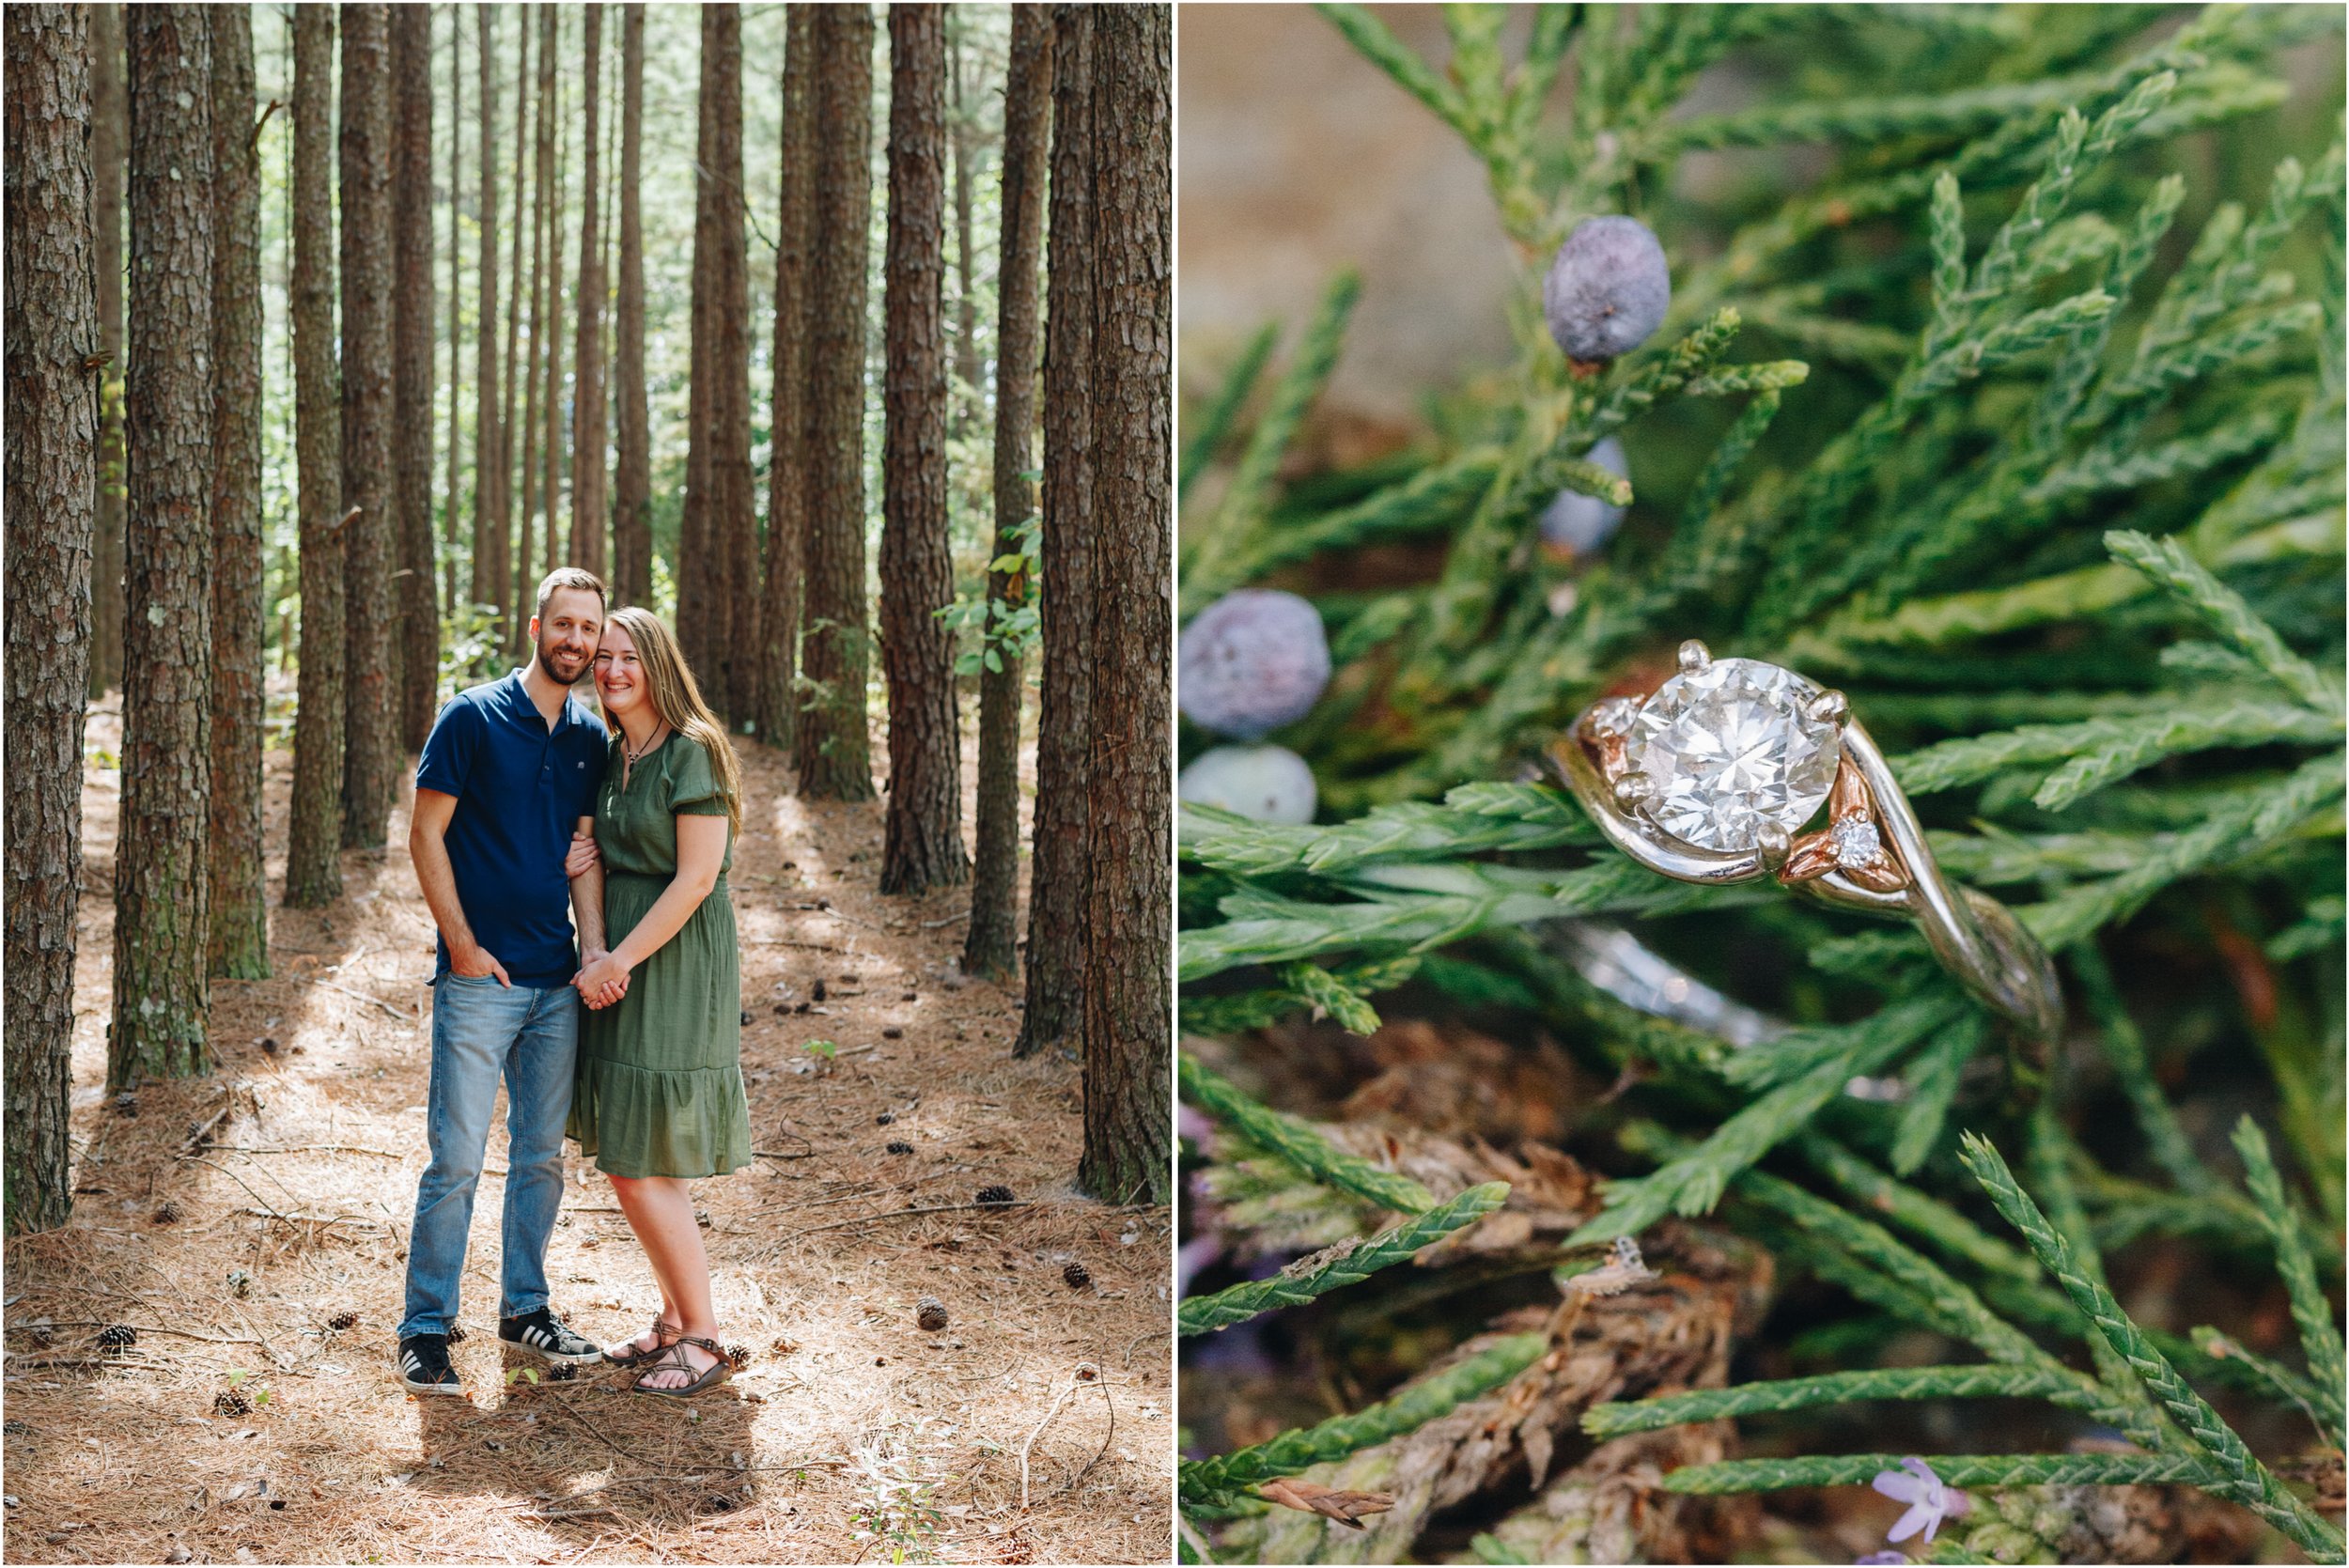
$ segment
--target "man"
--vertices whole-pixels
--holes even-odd
[[[550,1308],[544,1258],[564,1192],[563,1138],[572,1090],[580,1001],[570,981],[603,951],[601,872],[583,847],[565,864],[574,832],[589,833],[608,746],[604,725],[569,690],[592,662],[606,609],[605,585],[588,571],[565,567],[541,581],[529,630],[536,650],[527,668],[458,694],[441,712],[421,754],[409,848],[438,930],[428,1109],[429,1164],[420,1182],[412,1230],[397,1362],[399,1381],[415,1394],[463,1394],[448,1355],[474,1203],[501,1076],[507,1086],[509,1144],[502,1231],[500,1338],[561,1363],[595,1359],[600,1348],[571,1330]]]

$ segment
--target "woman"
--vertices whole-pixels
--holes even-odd
[[[751,1161],[747,1106],[739,1062],[739,977],[737,932],[724,878],[741,806],[737,762],[723,727],[706,705],[668,628],[647,610],[628,606],[610,614],[594,662],[596,683],[614,737],[596,811],[596,837],[603,866],[607,955],[585,967],[574,982],[593,1010],[583,1026],[568,1132],[607,1176],[661,1285],[661,1312],[645,1336],[605,1353],[614,1363],[642,1370],[631,1385],[641,1392],[684,1398],[723,1382],[729,1372],[712,1307],[709,1270],[687,1183],[739,1169]]]

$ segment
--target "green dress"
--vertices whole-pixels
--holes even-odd
[[[740,1062],[740,980],[737,929],[724,872],[731,862],[732,833],[715,887],[670,940],[631,970],[628,992],[616,1006],[584,1011],[568,1131],[605,1173],[628,1177],[696,1178],[726,1173],[751,1162],[751,1139]],[[615,950],[664,892],[677,872],[677,815],[725,815],[726,808],[708,753],[699,742],[675,734],[637,762],[624,787],[621,738],[615,734],[597,800],[596,836],[603,868],[606,940]]]

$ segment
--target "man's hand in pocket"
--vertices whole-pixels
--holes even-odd
[[[510,979],[500,962],[482,945],[475,943],[464,952],[452,952],[450,961],[451,972],[460,977],[472,979],[494,976],[502,986],[511,989]]]

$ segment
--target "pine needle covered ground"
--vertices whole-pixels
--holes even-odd
[[[1357,287],[1344,275],[1276,360],[1268,329],[1186,420],[1185,619],[1241,587],[1294,590],[1320,612],[1333,668],[1317,704],[1268,737],[1311,765],[1318,817],[1286,825],[1193,805],[1181,825],[1188,1210],[1182,1550],[1233,1561],[1849,1560],[1902,1536],[1891,1561],[2341,1560],[2343,314],[2341,12],[2329,8],[1550,7],[1450,7],[1448,60],[1408,49],[1371,8],[1323,6],[1324,19],[1476,154],[1521,264],[1511,363],[1467,387],[1425,387],[1428,434],[1357,470],[1315,472],[1292,457],[1344,342]],[[2015,1037],[1949,978],[1912,929],[1839,917],[1762,883],[1703,890],[1632,864],[1533,766],[1546,744],[1596,698],[1654,689],[1687,637],[1836,686],[1883,745],[1947,872],[2004,900],[2058,961],[2069,1018],[2052,1049]],[[1540,297],[1553,253],[1587,218],[1626,212],[1661,240],[1672,292],[1659,330],[1608,363],[1569,361],[1579,324]],[[1727,1001],[1668,1021],[1626,1004],[1625,972],[1660,955],[1684,970],[1661,994]],[[1560,495],[1628,514],[1564,551],[1538,520]],[[1730,61],[1750,102],[1714,114],[1678,108],[1698,75]],[[1740,149],[1701,201],[1673,179],[1684,153]],[[1191,706],[1186,759],[1246,732]]]
[[[746,826],[731,877],[743,935],[744,1048],[756,1166],[698,1186],[721,1323],[748,1361],[732,1382],[681,1407],[630,1394],[613,1370],[556,1382],[495,1339],[502,1114],[476,1203],[455,1361],[471,1398],[414,1400],[392,1377],[406,1232],[423,1163],[433,930],[404,854],[346,857],[347,897],[320,913],[271,908],[275,979],[214,985],[214,1076],[140,1089],[130,1109],[101,1098],[118,714],[91,715],[73,1125],[78,1191],[70,1225],[10,1241],[7,1256],[6,1552],[11,1561],[1153,1561],[1164,1557],[1172,1411],[1166,1338],[1167,1212],[1101,1206],[1070,1190],[1081,1134],[1076,1067],[1059,1059],[1012,1060],[1016,994],[957,977],[963,897],[879,898],[879,806],[801,803],[770,752],[745,745]],[[575,1156],[549,1264],[555,1306],[604,1343],[640,1330],[659,1296],[608,1186]],[[282,844],[289,759],[269,754],[270,842]],[[924,1296],[948,1308],[942,1331],[916,1326]],[[136,1328],[136,1343],[112,1351],[97,1336],[116,1323]],[[1020,1449],[1050,1414],[1028,1459],[1030,1507],[1021,1509]],[[1000,1183],[1017,1206],[974,1207],[979,1188]],[[1083,1362],[1106,1384],[1066,1397]]]

